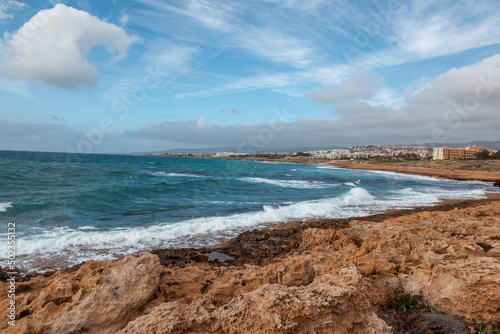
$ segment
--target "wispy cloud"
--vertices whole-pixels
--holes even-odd
[[[500,43],[500,18],[498,14],[499,6],[498,2],[492,1],[477,2],[465,1],[442,2],[426,1],[414,1],[407,14],[396,19],[395,33],[399,36],[398,45],[401,49],[417,55],[421,58],[428,58],[443,55],[494,44]]]
[[[215,29],[221,31],[230,31],[232,26],[230,22],[233,18],[233,14],[236,3],[230,3],[200,0],[188,0],[178,6],[173,5],[157,0],[137,0],[140,2],[151,7],[155,8],[156,11],[169,12],[173,12],[190,18],[195,22],[202,24],[206,28]]]
[[[280,19],[276,17],[270,19],[268,23],[262,24],[244,19],[248,12],[258,10],[251,5],[240,2],[229,2],[197,0],[190,0],[179,6],[175,6],[155,0],[138,0],[152,7],[159,11],[163,11],[164,16],[168,16],[168,12],[179,14],[191,20],[191,24],[197,24],[200,28],[212,30],[217,33],[217,37],[204,42],[214,47],[231,48],[240,48],[266,60],[297,67],[302,67],[308,64],[315,58],[314,49],[309,41],[289,35],[285,29],[280,29]],[[175,36],[188,40],[192,40],[191,36]],[[264,12],[258,15],[266,15]]]
[[[0,78],[0,90],[7,92],[14,95],[32,100],[36,100],[36,98],[31,92],[26,82],[19,80]]]
[[[421,88],[407,94],[404,103],[392,100],[392,93],[383,86],[380,92],[374,95],[370,92],[371,101],[365,101],[348,98],[358,96],[359,92],[351,92],[349,81],[343,83],[347,88],[340,97],[348,99],[333,107],[332,111],[339,117],[335,119],[297,118],[286,124],[286,129],[274,135],[273,147],[308,146],[327,146],[332,144],[347,145],[368,143],[379,144],[401,143],[416,144],[429,143],[437,140],[458,142],[478,139],[493,140],[497,138],[500,125],[497,106],[500,100],[500,54],[473,65],[450,70],[436,77],[420,82]],[[227,146],[242,142],[249,136],[259,133],[270,127],[269,123],[223,126],[206,121],[203,116],[198,119],[182,122],[173,122],[153,123],[138,131],[128,131],[123,134],[130,137],[188,144],[203,143],[207,146]],[[436,129],[440,130],[440,137],[435,137]],[[332,103],[341,101],[336,98]]]
[[[310,64],[313,60],[314,49],[305,41],[293,37],[285,36],[282,32],[269,29],[264,29],[253,27],[240,32],[236,39],[241,41],[240,47],[242,47],[257,55],[275,62],[292,65],[294,67],[304,67]]]
[[[264,89],[270,89],[282,92],[287,95],[296,96],[304,96],[308,91],[300,93],[296,89],[300,86],[302,91],[304,86],[310,87],[318,83],[326,85],[331,85],[338,84],[344,78],[355,71],[355,67],[347,66],[318,67],[305,70],[265,75],[260,75],[242,78],[230,83],[199,91],[176,94],[175,98],[179,99],[190,98],[201,98],[205,97],[239,93]]]
[[[18,1],[12,0],[0,0],[0,20],[8,19],[13,17],[13,14],[9,12],[25,7],[26,5],[27,4]]]

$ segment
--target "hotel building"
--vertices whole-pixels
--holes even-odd
[[[442,147],[433,148],[433,160],[447,160],[470,159],[476,159],[476,154],[484,150],[480,147],[476,146],[470,146],[463,148],[464,147],[454,148],[450,148],[447,146]]]

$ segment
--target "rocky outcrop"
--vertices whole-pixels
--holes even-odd
[[[374,313],[367,294],[368,290],[360,272],[354,268],[344,268],[339,275],[326,275],[302,288],[285,286],[277,284],[264,284],[250,292],[240,294],[222,307],[215,307],[211,301],[211,297],[202,298],[188,305],[176,302],[166,303],[156,308],[149,315],[138,318],[130,323],[119,333],[125,334],[172,333],[183,333],[187,331],[202,331],[208,333],[314,333],[330,333],[334,331],[340,333],[354,332],[367,333],[390,333],[390,328]]]
[[[120,260],[113,262],[99,262],[89,261],[74,272],[68,273],[58,272],[48,278],[36,278],[26,282],[18,283],[16,290],[18,296],[16,300],[19,318],[14,327],[2,322],[0,331],[10,333],[45,333],[49,334],[76,333],[113,333],[127,324],[147,303],[153,297],[158,285],[162,269],[157,256],[147,253],[143,253],[137,257],[130,255]],[[9,301],[4,299],[0,305],[1,310],[5,310]]]
[[[428,304],[437,310],[471,319],[500,320],[500,201],[492,199],[489,203],[477,202],[453,210],[439,211],[433,210],[352,220],[342,225],[325,223],[293,225],[289,230],[285,228],[247,233],[217,248],[212,249],[166,250],[126,257],[120,260],[108,262],[89,261],[80,266],[18,283],[16,300],[18,319],[15,327],[9,327],[6,322],[0,323],[0,331],[8,333],[287,333],[390,333],[400,328],[397,321],[383,314],[382,307],[395,290],[422,295]],[[417,316],[420,326],[433,326],[441,321],[443,328],[463,328],[454,322],[452,317],[437,316]],[[8,300],[1,300],[0,316],[5,319]],[[0,293],[6,295],[9,284],[1,282]]]

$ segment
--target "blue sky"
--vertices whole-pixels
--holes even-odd
[[[97,153],[153,151],[192,147],[280,148],[318,146],[345,146],[363,144],[417,144],[432,142],[460,142],[472,140],[499,140],[500,113],[497,107],[500,100],[500,9],[499,1],[346,1],[342,0],[322,1],[267,0],[257,1],[167,1],[153,0],[119,1],[45,1],[31,2],[0,0],[0,25],[4,32],[0,45],[0,149]]]

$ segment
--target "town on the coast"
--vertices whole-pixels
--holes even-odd
[[[343,160],[347,159],[354,160],[373,160],[386,161],[390,160],[403,161],[430,160],[463,160],[486,159],[500,159],[500,150],[487,149],[479,146],[470,145],[465,147],[451,147],[445,146],[432,148],[424,146],[387,146],[361,145],[341,149],[321,150],[316,150],[300,152],[271,152],[251,154],[252,153],[232,152],[198,153],[151,153],[150,156],[172,156],[221,158],[228,157],[248,157],[253,156],[265,158],[280,157],[301,157],[313,159]]]

